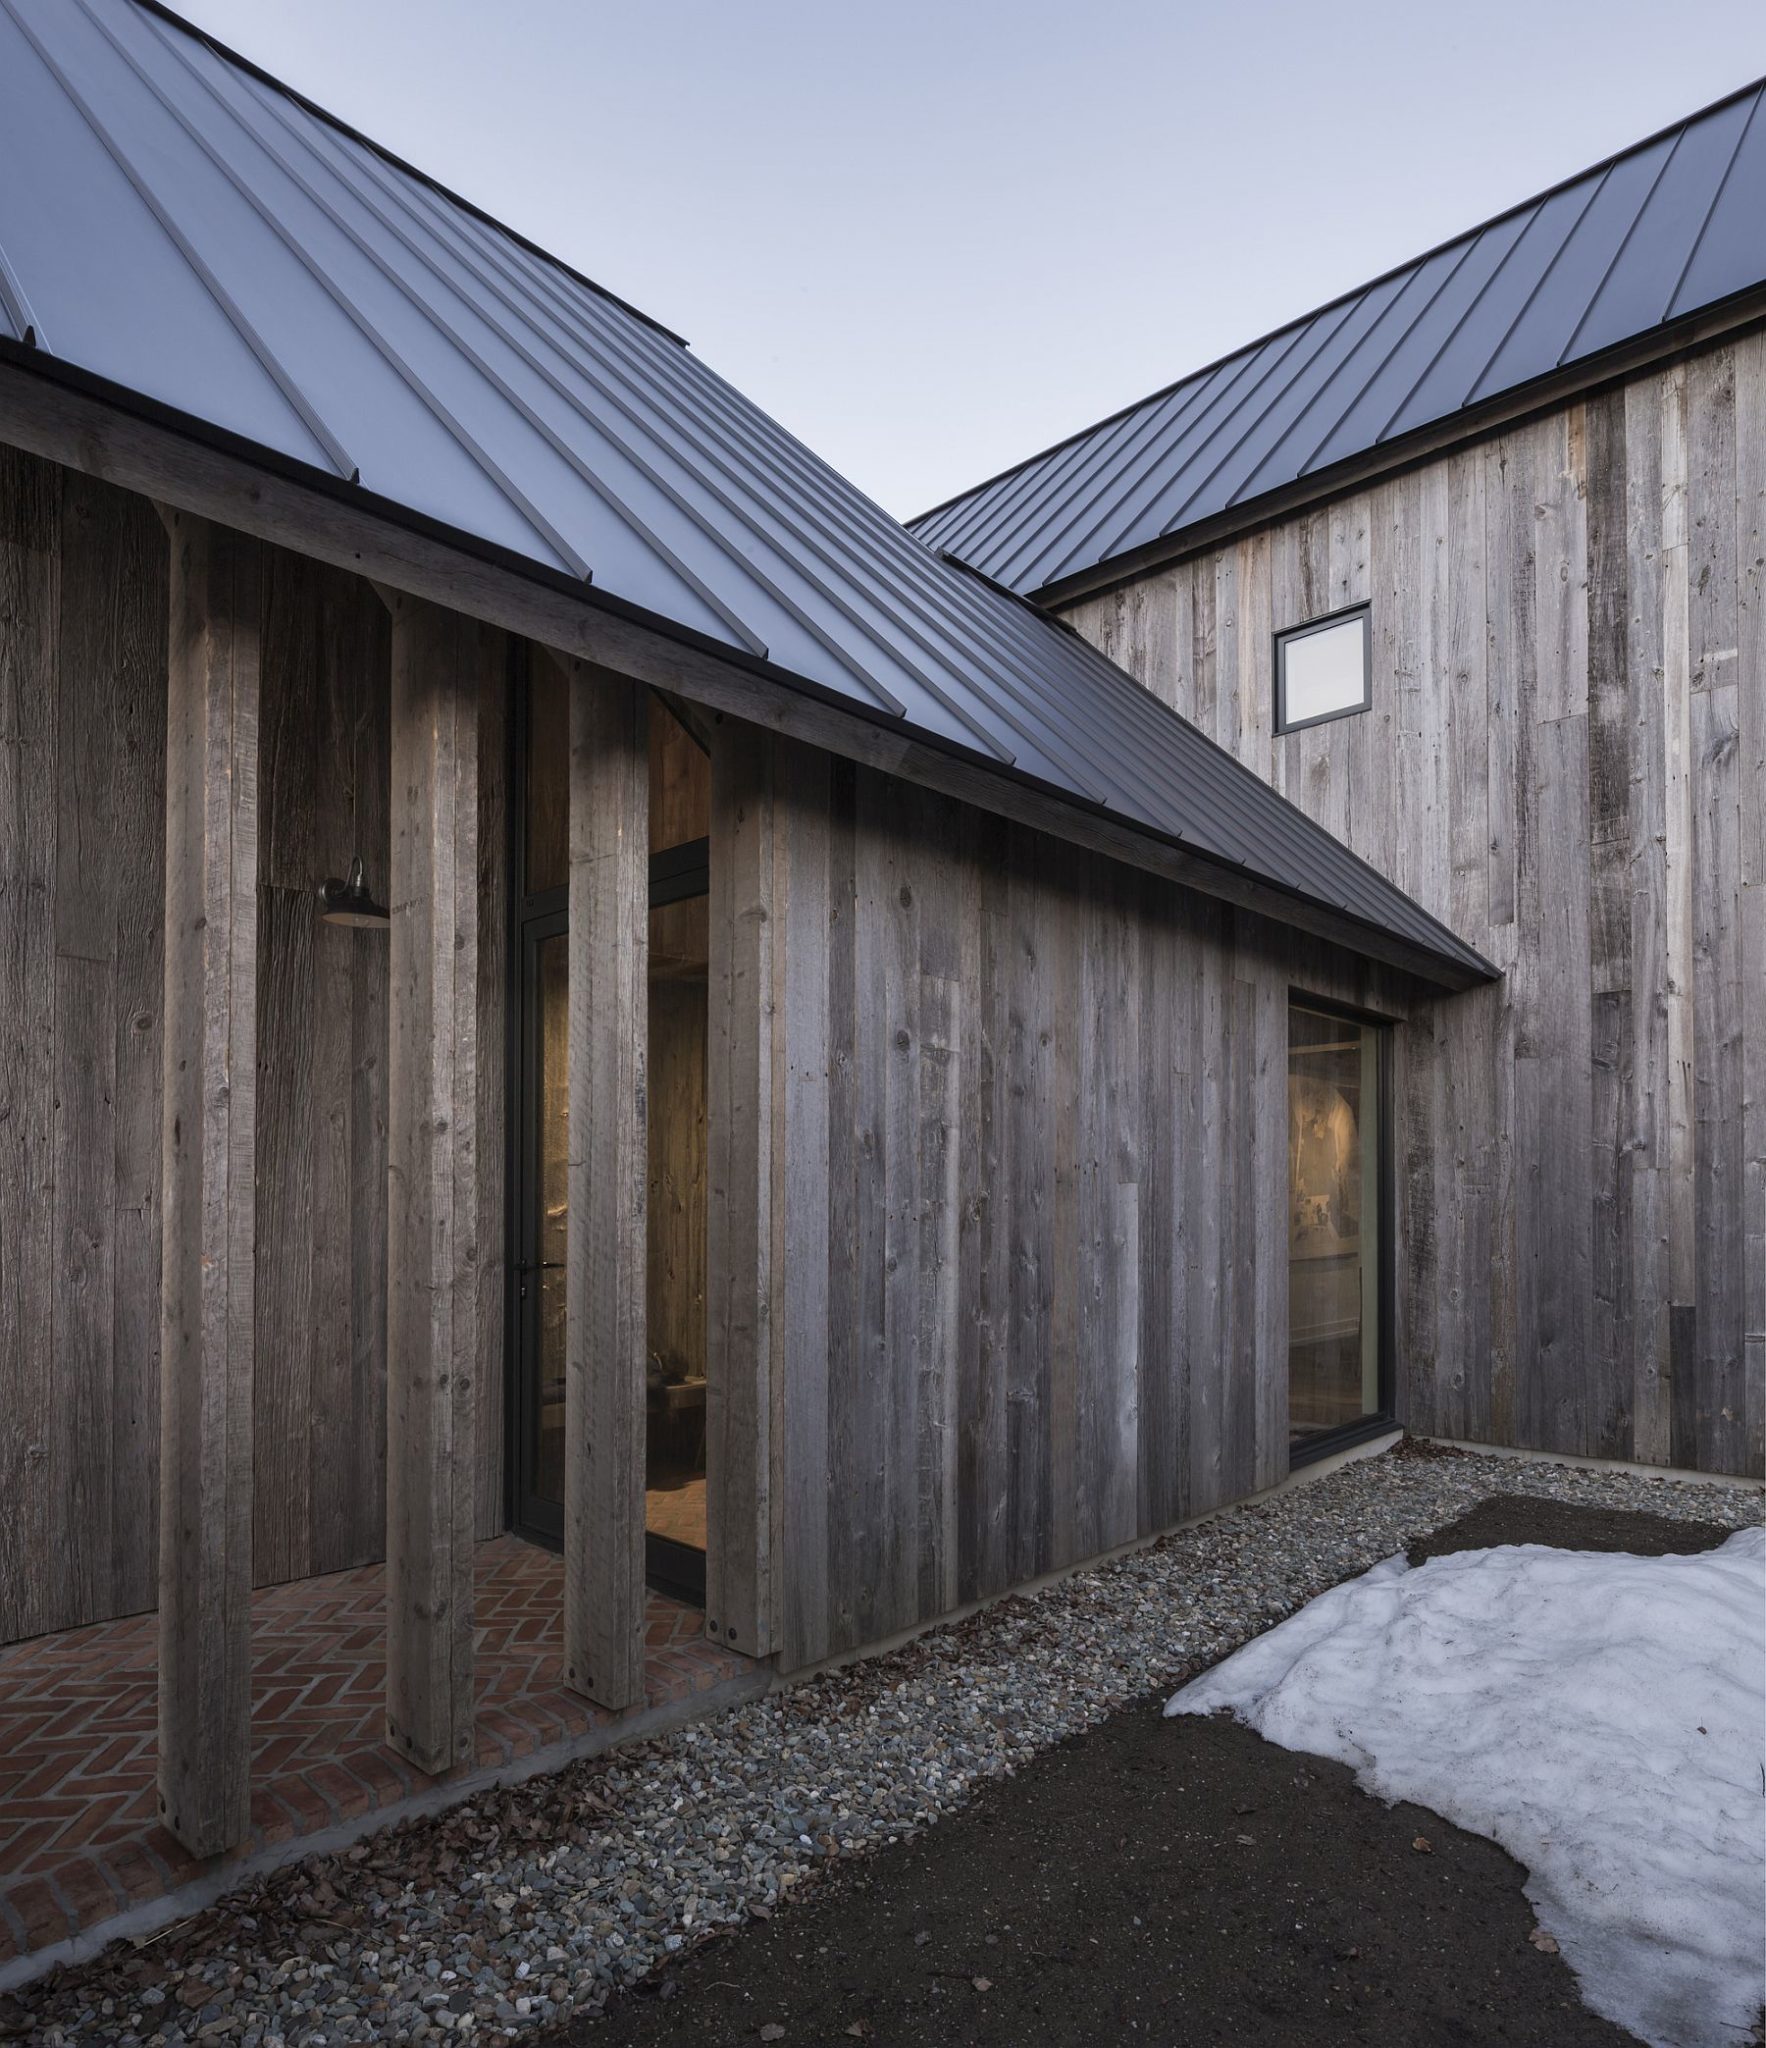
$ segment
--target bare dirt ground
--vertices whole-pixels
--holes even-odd
[[[986,1787],[966,1809],[899,1847],[832,1869],[802,1900],[700,1948],[595,2018],[554,2033],[553,2048],[614,2048],[614,2044],[990,2044],[1195,2044],[1489,2043],[1585,2048],[1632,2039],[1582,2007],[1568,1966],[1535,1945],[1522,1868],[1496,1847],[1412,1806],[1388,1807],[1360,1792],[1346,1768],[1282,1750],[1224,1719],[1165,1721],[1154,1698],[1047,1753],[1015,1777]],[[1412,1559],[1511,1541],[1651,1553],[1707,1549],[1727,1536],[1719,1527],[1498,1495],[1415,1548]]]

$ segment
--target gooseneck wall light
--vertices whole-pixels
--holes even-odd
[[[352,861],[347,880],[327,879],[319,887],[322,921],[342,926],[365,928],[384,928],[390,925],[390,912],[373,899],[366,884],[363,859],[358,855]]]

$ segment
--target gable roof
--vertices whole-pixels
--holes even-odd
[[[1759,82],[1081,432],[910,522],[911,531],[1021,593],[1047,591],[1123,558],[1154,559],[1188,531],[1315,477],[1324,490],[1333,474],[1465,414],[1469,426],[1493,405],[1580,364],[1593,371],[1628,345],[1766,285],[1766,82]]]
[[[160,8],[137,0],[0,0],[0,356],[133,405],[348,497],[802,690],[1101,814],[1409,950],[1419,970],[1458,984],[1494,971],[1420,907],[1067,629],[926,547],[703,365],[679,339],[358,136]]]

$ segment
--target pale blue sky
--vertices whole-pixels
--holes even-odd
[[[1487,0],[1474,10],[1363,0],[1201,6],[1142,0],[945,0],[862,7],[831,0],[503,0],[182,0],[199,24],[687,337],[701,356],[898,515],[909,515],[1766,72],[1766,9],[1756,0],[1709,0],[1664,11],[1657,0]]]

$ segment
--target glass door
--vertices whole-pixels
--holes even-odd
[[[646,1445],[647,1556],[650,1582],[680,1597],[703,1599],[706,1532],[706,1229],[710,763],[683,725],[651,703],[648,1150]],[[518,1531],[553,1543],[562,1538],[568,1120],[568,712],[562,679],[550,665],[534,665],[519,739],[521,830],[517,835],[519,1075],[515,1169],[516,1350],[511,1421],[511,1516]]]
[[[1389,1228],[1383,1117],[1387,1032],[1381,1027],[1296,1001],[1289,1008],[1288,1113],[1289,1147],[1289,1422],[1291,1459],[1297,1462],[1355,1434],[1373,1432],[1390,1412],[1386,1350],[1386,1313]]]

